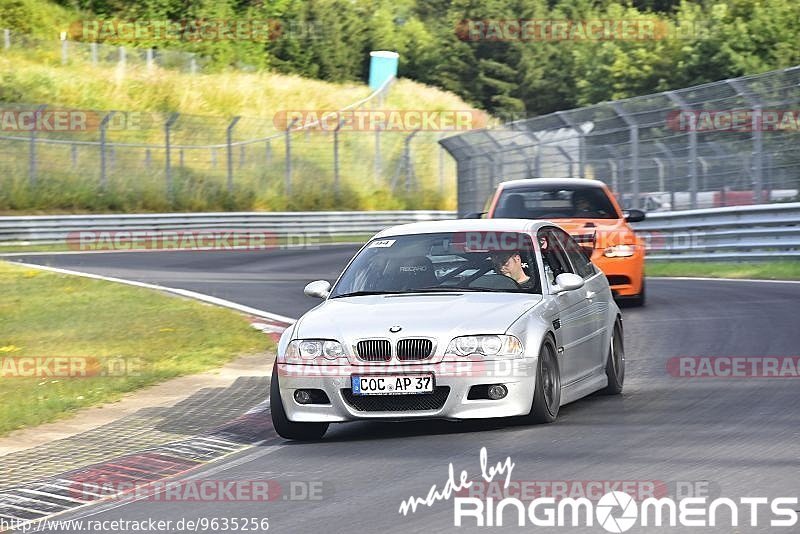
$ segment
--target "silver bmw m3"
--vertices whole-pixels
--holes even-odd
[[[605,276],[589,260],[581,245],[552,222],[514,219],[470,219],[407,224],[389,228],[374,236],[353,258],[333,286],[327,281],[310,282],[304,293],[324,301],[301,317],[280,339],[270,387],[271,411],[275,431],[286,439],[319,440],[332,423],[366,419],[395,420],[438,418],[453,420],[521,416],[533,423],[555,422],[560,407],[596,391],[617,395],[622,391],[625,367],[621,313],[614,301]]]

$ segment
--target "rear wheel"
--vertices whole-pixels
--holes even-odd
[[[609,347],[609,352],[606,364],[606,373],[608,380],[608,385],[600,392],[607,395],[614,395],[622,393],[625,373],[625,366],[624,347],[621,323],[618,318],[615,322]]]
[[[561,386],[560,375],[554,342],[548,337],[544,342],[540,350],[538,361],[535,388],[532,406],[527,418],[532,423],[551,423],[556,420],[560,406]]]
[[[274,429],[283,438],[288,439],[306,441],[318,440],[322,438],[328,429],[329,423],[313,423],[296,422],[290,421],[286,414],[280,393],[277,370],[277,363],[273,368],[272,376],[270,384],[270,410]]]

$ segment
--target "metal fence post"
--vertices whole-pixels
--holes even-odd
[[[233,159],[232,136],[233,129],[240,119],[240,116],[234,116],[226,129],[227,162],[227,186],[228,192],[233,192]]]
[[[71,162],[73,168],[77,167],[77,145],[73,144],[72,144],[70,148]]]
[[[146,48],[146,66],[147,70],[152,70],[153,66],[153,50],[152,48],[148,48],[147,50]]]
[[[291,193],[292,185],[292,168],[291,145],[291,131],[294,125],[298,121],[297,117],[290,122],[285,131],[285,185],[285,193],[288,197]]]
[[[90,55],[92,64],[97,64],[98,62],[98,50],[97,52],[98,45],[96,42],[92,42],[89,44],[90,48]]]
[[[438,171],[439,185],[439,189],[440,195],[444,190],[444,154],[445,150],[442,146],[437,144],[438,146]],[[440,139],[444,136],[442,135]]]
[[[373,180],[375,184],[380,183],[380,179],[382,172],[381,140],[381,126],[378,122],[375,125],[375,137],[374,164],[374,178]]]
[[[585,178],[585,135],[580,125],[576,124],[569,115],[562,111],[558,111],[554,113],[558,118],[578,135],[578,174],[580,178]],[[570,164],[570,172],[572,169],[572,164]],[[570,163],[574,160],[570,157]]]
[[[338,194],[340,190],[340,172],[339,149],[339,133],[340,129],[344,123],[344,119],[340,119],[333,133],[333,146],[334,168],[334,191]]]
[[[617,102],[613,104],[614,110],[626,124],[629,128],[631,168],[632,194],[632,201],[631,206],[636,209],[640,209],[640,195],[639,154],[639,132],[638,123],[628,115],[620,103]]]
[[[406,179],[405,188],[407,192],[411,192],[411,185],[412,181],[415,177],[411,155],[411,142],[420,130],[420,128],[416,128],[411,134],[407,136],[404,142],[404,155]]]
[[[171,128],[178,119],[180,115],[177,113],[172,113],[164,125],[165,131],[165,161],[166,183],[166,188],[168,197],[171,201],[173,193],[173,188],[171,170]]]
[[[30,135],[29,158],[29,180],[31,188],[37,186],[37,156],[36,152],[37,146],[37,141],[36,136],[37,128],[33,128]],[[35,112],[35,120],[37,123],[42,112],[43,113],[47,106],[45,105],[40,105]]]
[[[697,117],[693,112],[689,116],[689,130],[688,134],[689,142],[689,158],[687,162],[689,169],[690,209],[696,209],[697,205],[698,182],[697,177],[697,130],[696,125]],[[678,106],[679,110],[690,110],[690,108],[683,98],[673,92],[669,91],[665,93],[670,100]]]
[[[271,142],[270,140],[266,140],[265,145],[265,166],[269,166],[271,164],[272,158],[272,151]]]
[[[5,29],[3,30],[4,38],[4,47],[7,51],[11,46],[10,31],[9,29]]]
[[[745,99],[752,108],[752,125],[751,132],[752,152],[751,169],[752,179],[753,199],[756,204],[763,203],[763,197],[763,126],[762,105],[760,100],[746,87],[738,80],[731,79],[725,81],[732,86],[739,96]]]
[[[119,50],[119,65],[122,69],[124,71],[126,67],[126,49],[120,45]]]
[[[101,166],[100,173],[100,186],[102,190],[107,190],[107,158],[106,153],[107,131],[108,124],[110,120],[117,111],[111,111],[105,115],[101,121],[99,126],[100,134],[100,162]]]
[[[674,171],[675,170],[674,159],[674,153],[661,141],[654,142],[654,144],[659,150],[667,156],[670,169]],[[661,189],[663,191],[669,190],[670,198],[670,209],[675,211],[675,192],[674,181],[670,179],[669,184],[667,189]],[[665,184],[659,186],[662,188],[666,186],[666,181]],[[724,191],[723,196],[724,198]]]

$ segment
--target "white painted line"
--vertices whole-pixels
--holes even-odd
[[[63,274],[118,283],[138,287],[166,292],[205,302],[278,322],[293,324],[296,319],[268,312],[216,297],[192,291],[136,281],[100,275],[84,272],[39,265],[23,262],[14,262],[15,264],[37,269]]]
[[[104,495],[90,491],[85,489],[85,485],[77,484],[76,481],[72,481],[61,479],[57,479],[56,481],[63,484],[67,486],[55,485],[52,486],[76,492],[76,485],[82,489],[77,490],[82,494],[84,494],[102,498],[105,497]]]
[[[230,452],[234,450],[238,450],[238,448],[225,447],[216,443],[200,443],[195,446],[200,447],[204,447],[215,450],[221,451]],[[199,438],[192,441],[195,443],[199,440]]]
[[[237,450],[241,445],[233,442],[205,436],[201,436],[196,439],[202,439],[202,440],[220,444],[225,447],[229,448],[231,450]]]
[[[689,280],[704,281],[715,281],[738,282],[753,282],[766,283],[789,284],[800,284],[800,280],[777,280],[755,279],[733,278],[694,277],[672,277],[648,276],[647,279],[658,280],[674,280],[685,281]]]
[[[73,502],[81,504],[87,501],[64,496],[58,494],[48,493],[36,490],[33,490],[25,488],[20,488],[15,491],[25,492],[29,494],[43,496],[59,500]]]

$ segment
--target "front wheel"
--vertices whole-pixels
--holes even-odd
[[[286,439],[305,441],[309,441],[318,440],[322,438],[328,429],[329,423],[319,423],[315,422],[307,423],[290,421],[286,414],[280,393],[276,363],[273,368],[272,376],[270,384],[270,411],[274,429],[280,436]]]
[[[539,354],[534,395],[532,406],[527,418],[532,423],[551,423],[556,420],[560,405],[561,387],[560,374],[554,345],[551,339],[547,338],[542,345]]]
[[[609,351],[605,369],[608,380],[607,387],[600,392],[607,395],[616,395],[622,392],[625,373],[625,364],[624,347],[621,323],[618,318],[615,322],[609,347]]]

